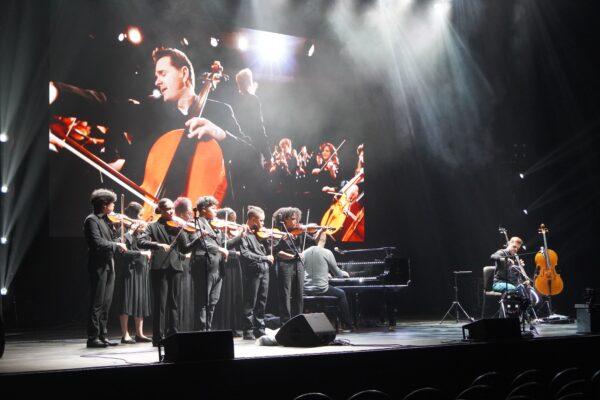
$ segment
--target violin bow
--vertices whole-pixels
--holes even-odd
[[[124,213],[124,195],[125,194],[121,193],[121,199],[120,203],[121,211],[121,220],[120,224],[121,238],[121,243],[125,243],[125,239],[124,222],[124,217],[123,219]]]
[[[303,241],[302,252],[304,252],[305,248],[306,241],[306,237],[308,233],[309,232],[304,232],[304,237]],[[309,221],[310,209],[307,209],[306,221],[306,225],[308,225]]]
[[[334,149],[334,150],[327,160],[325,160],[323,164],[319,169],[318,173],[317,174],[321,173],[322,171],[330,160],[336,155],[338,151],[346,141],[346,139],[344,139],[337,148]]]

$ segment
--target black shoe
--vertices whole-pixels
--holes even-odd
[[[106,344],[97,338],[96,339],[87,341],[87,348],[106,348],[107,346],[107,344]]]
[[[135,342],[138,343],[147,343],[152,342],[152,339],[148,338],[149,337],[145,337],[137,336],[137,334],[134,338]]]
[[[117,346],[119,343],[115,341],[112,341],[106,338],[102,337],[100,337],[99,340],[107,346]]]
[[[130,338],[126,340],[127,339],[122,338],[121,341],[122,344],[134,344],[137,342],[132,338]]]
[[[257,339],[265,335],[265,331],[263,330],[257,330],[253,332],[254,337]]]
[[[242,337],[242,336],[243,335],[238,332],[240,331],[232,330],[232,334],[233,338],[237,338]]]
[[[256,339],[253,333],[248,331],[244,331],[246,332],[243,332],[243,340],[254,340]]]

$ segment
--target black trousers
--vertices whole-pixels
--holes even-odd
[[[326,296],[335,296],[338,300],[338,307],[340,311],[342,323],[348,327],[352,325],[352,321],[350,315],[349,307],[347,299],[346,294],[343,290],[332,286],[329,286],[327,290],[319,295]]]
[[[192,274],[194,282],[195,292],[195,308],[196,312],[195,329],[202,330],[211,330],[215,307],[219,300],[222,286],[222,277],[220,274],[218,264],[213,260],[211,268],[207,268],[207,263],[205,257],[197,257],[192,264]]]
[[[115,277],[114,268],[102,268],[100,269],[90,270],[91,299],[87,332],[89,341],[94,340],[100,337],[106,337],[107,333],[107,326],[108,314],[112,301],[114,289]]]
[[[255,333],[264,333],[265,327],[264,319],[269,285],[269,268],[263,268],[251,271],[243,270],[243,312],[242,327],[245,332],[251,330]]]
[[[278,284],[280,300],[280,317],[282,323],[303,312],[303,298],[304,276],[304,265],[299,261],[284,262],[280,261],[278,265]]]
[[[181,289],[181,278],[182,272],[169,267],[168,269],[151,270],[150,272],[153,295],[153,311],[152,315],[153,323],[153,340],[157,341],[165,337],[165,317],[167,311],[169,314],[169,327],[166,333],[168,335],[178,332],[178,324],[179,320],[177,300]]]

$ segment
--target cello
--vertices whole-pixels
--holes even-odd
[[[362,194],[358,194],[357,185],[364,180],[364,168],[360,168],[357,174],[344,185],[339,192],[334,194],[334,200],[323,216],[319,225],[329,227],[330,231],[328,233],[339,239],[338,236],[346,237],[344,226],[355,225],[354,228],[364,219],[364,211],[361,206],[358,210],[351,210],[352,206],[357,205],[359,200],[364,196]],[[347,221],[348,217],[352,222],[349,224]]]
[[[193,199],[197,198],[202,195],[211,194],[220,202],[224,199],[227,183],[222,150],[216,140],[212,138],[196,142],[194,152],[187,168],[188,174],[185,183],[185,188],[179,195]],[[150,150],[147,157],[143,183],[139,186],[156,197],[160,197],[166,178],[179,148],[194,144],[183,138],[186,129],[177,129],[165,133],[155,141]],[[197,116],[201,117],[209,94],[224,77],[223,68],[219,61],[214,61],[211,67],[211,72],[203,74],[203,84],[199,94],[200,110]],[[153,212],[152,207],[146,204],[143,211],[144,217],[149,217]]]
[[[555,270],[558,262],[558,256],[556,252],[548,248],[546,235],[548,231],[547,227],[542,223],[538,231],[543,237],[543,243],[544,245],[535,256],[536,270],[535,284],[534,285],[536,290],[546,296],[551,296],[559,294],[562,292],[564,285],[560,274]]]

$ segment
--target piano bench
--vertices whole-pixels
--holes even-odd
[[[337,297],[332,296],[306,295],[303,296],[304,308],[304,313],[316,313],[321,312],[325,314],[336,329],[338,332],[340,328],[340,318],[339,314],[338,301]]]

